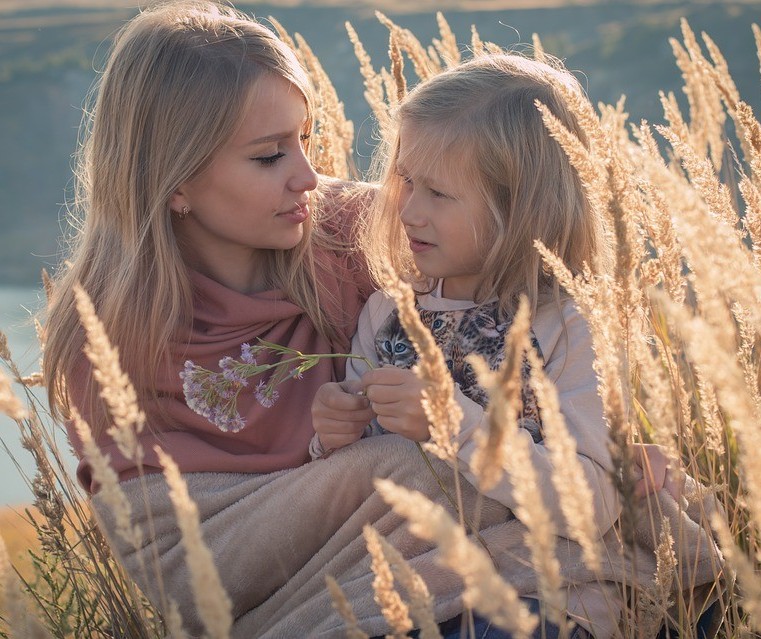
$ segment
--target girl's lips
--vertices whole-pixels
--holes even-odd
[[[294,224],[299,224],[305,222],[309,216],[309,210],[307,204],[295,206],[292,210],[278,214],[277,216],[285,219]]]
[[[435,245],[419,240],[413,238],[409,238],[410,248],[413,253],[421,253],[434,248]]]

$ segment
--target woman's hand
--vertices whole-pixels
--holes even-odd
[[[362,390],[362,386],[359,381],[323,384],[315,394],[311,410],[313,427],[318,436],[324,452],[339,448],[355,442],[361,438],[365,428],[375,416],[370,406],[369,400],[358,392]]]
[[[635,493],[638,497],[642,497],[665,488],[677,502],[681,503],[684,484],[684,477],[674,461],[669,458],[660,446],[653,444],[633,444],[634,473],[637,480],[635,487]]]
[[[388,431],[396,433],[414,441],[427,441],[430,436],[427,419],[421,404],[422,393],[424,384],[413,371],[389,366],[371,370],[363,375],[361,381],[379,424]]]

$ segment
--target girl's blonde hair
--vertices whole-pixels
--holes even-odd
[[[586,138],[558,88],[559,84],[581,93],[579,83],[567,70],[515,54],[488,54],[454,67],[415,87],[400,104],[396,115],[397,133],[380,162],[384,164],[381,193],[376,201],[360,241],[375,279],[380,285],[382,266],[389,263],[421,291],[433,284],[417,273],[398,209],[403,183],[396,166],[402,124],[413,127],[416,133],[413,148],[405,148],[407,166],[424,166],[477,190],[488,211],[488,219],[474,221],[483,239],[484,265],[475,301],[499,298],[503,313],[513,310],[520,294],[527,295],[533,312],[543,294],[558,293],[556,284],[542,266],[541,258],[533,243],[537,238],[557,254],[574,273],[593,263],[601,242],[600,224],[588,202],[580,180],[560,145],[549,136],[535,102],[540,101],[586,145]]]
[[[168,357],[170,345],[191,324],[192,294],[188,271],[180,255],[172,226],[169,198],[180,185],[206,169],[217,150],[229,139],[241,122],[248,99],[257,80],[269,73],[286,79],[302,93],[307,105],[309,130],[312,126],[313,102],[309,80],[292,50],[268,29],[241,13],[213,1],[170,2],[144,11],[128,23],[116,37],[105,71],[93,90],[98,92],[94,108],[83,121],[83,140],[78,157],[74,214],[79,224],[65,265],[57,276],[47,314],[44,370],[51,405],[59,417],[69,406],[64,381],[80,357],[84,340],[71,289],[79,282],[89,294],[111,340],[119,347],[122,365],[140,391],[155,395],[155,374]],[[312,243],[322,241],[319,224],[306,223],[303,239],[293,250],[269,252],[268,280],[308,313],[320,333],[334,338],[334,330],[317,303],[321,291],[313,272]]]

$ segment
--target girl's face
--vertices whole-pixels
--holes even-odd
[[[183,254],[189,265],[222,283],[245,292],[262,288],[262,251],[273,249],[291,249],[298,244],[304,234],[304,223],[309,215],[308,202],[309,192],[317,187],[317,176],[303,151],[304,129],[307,117],[306,103],[300,92],[284,78],[266,74],[257,83],[240,127],[216,153],[210,164],[203,172],[180,186],[170,201],[171,210],[180,211],[185,205],[192,211],[186,218],[175,223],[175,229]]]
[[[423,275],[435,279],[444,278],[443,293],[447,298],[472,300],[481,278],[485,251],[484,232],[486,228],[487,212],[486,204],[473,186],[460,178],[456,167],[436,168],[412,161],[411,157],[421,134],[414,125],[402,123],[400,134],[399,150],[396,169],[403,182],[399,205],[400,217],[408,237],[416,266]]]

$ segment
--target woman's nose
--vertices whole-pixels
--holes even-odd
[[[291,191],[298,192],[312,191],[318,186],[318,176],[307,156],[302,153],[300,160],[288,185]]]

